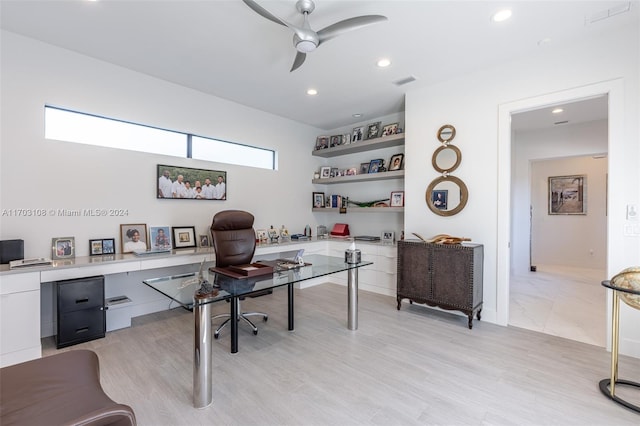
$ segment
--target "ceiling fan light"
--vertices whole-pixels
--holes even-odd
[[[311,41],[304,40],[300,40],[296,45],[296,49],[300,52],[304,53],[308,53],[313,51],[317,48],[316,44]]]

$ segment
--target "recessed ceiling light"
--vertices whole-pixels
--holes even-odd
[[[556,108],[552,110],[553,115],[554,114],[558,114],[563,112],[564,110],[561,108]]]
[[[306,93],[311,96],[317,95],[318,93],[319,92],[315,89],[308,89]]]
[[[492,20],[495,22],[500,22],[504,21],[508,19],[512,16],[512,11],[509,9],[505,9],[497,12],[492,16]]]
[[[382,68],[387,67],[391,64],[391,62],[390,60],[386,58],[383,58],[379,60],[378,59],[377,66]]]
[[[363,114],[361,113],[355,113],[351,115],[355,118],[359,118],[362,117]]]

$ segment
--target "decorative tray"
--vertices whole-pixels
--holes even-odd
[[[211,267],[210,270],[219,273],[236,278],[246,278],[263,275],[272,274],[274,269],[272,266],[259,263],[250,263],[252,264],[232,265],[225,267]]]

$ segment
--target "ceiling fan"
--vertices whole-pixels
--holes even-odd
[[[270,20],[276,23],[287,27],[294,31],[293,43],[297,53],[290,72],[295,70],[303,64],[306,58],[306,54],[314,50],[323,43],[333,38],[349,31],[361,28],[365,26],[380,22],[387,20],[387,17],[380,15],[368,15],[355,17],[340,21],[324,28],[316,32],[311,29],[308,20],[308,15],[314,11],[315,7],[315,3],[311,0],[298,0],[296,4],[297,11],[303,14],[304,20],[302,26],[296,26],[285,21],[272,14],[258,4],[253,0],[243,0],[246,5],[265,18]]]

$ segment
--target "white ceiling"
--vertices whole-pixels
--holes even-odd
[[[316,0],[316,10],[309,17],[312,28],[318,30],[343,19],[366,14],[380,14],[388,17],[388,21],[347,33],[329,41],[310,53],[300,69],[289,73],[295,54],[291,31],[258,15],[240,0],[100,0],[92,2],[84,0],[0,0],[2,29],[33,38],[168,81],[327,130],[404,110],[404,93],[411,88],[430,84],[558,46],[586,37],[600,34],[627,25],[638,25],[639,1],[403,1],[344,1]],[[293,1],[256,0],[269,12],[293,23],[302,23]],[[490,21],[490,16],[504,5],[513,9],[513,18],[498,25]],[[627,6],[631,10],[591,23],[593,17]],[[374,66],[379,57],[389,57],[393,64],[384,70]],[[411,75],[417,80],[401,87],[393,83]],[[320,93],[312,98],[304,93],[312,86]],[[364,114],[361,118],[353,118],[354,113]],[[538,43],[549,38],[550,43]]]

